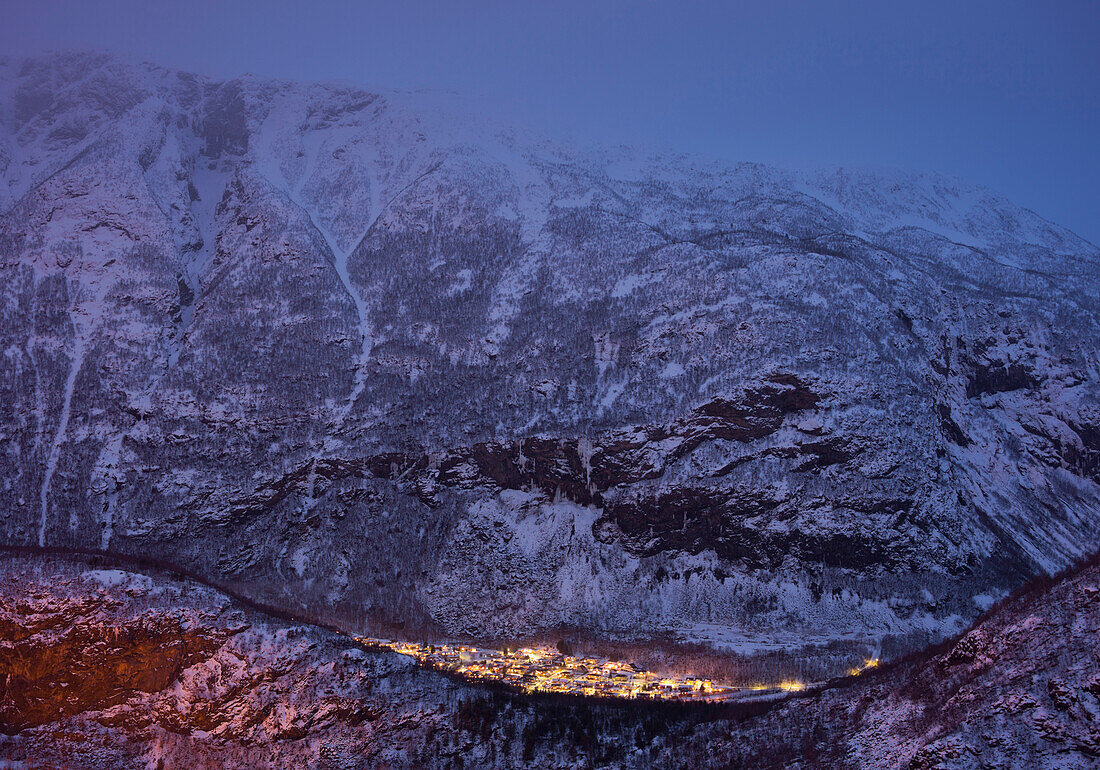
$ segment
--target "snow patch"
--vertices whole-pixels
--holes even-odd
[[[684,368],[680,363],[670,362],[664,368],[659,375],[661,379],[668,380],[682,376],[686,373]]]
[[[83,576],[87,579],[94,581],[107,588],[126,587],[131,587],[151,588],[153,581],[149,576],[137,574],[116,569],[95,569],[84,572]]]
[[[630,274],[619,279],[616,283],[611,292],[612,298],[621,298],[630,295],[638,288],[652,281],[652,277],[636,274]]]

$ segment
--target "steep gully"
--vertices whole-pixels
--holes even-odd
[[[49,495],[52,482],[60,457],[62,445],[66,438],[76,380],[83,365],[85,346],[85,330],[78,324],[74,324],[74,347],[62,399],[62,406],[57,429],[47,459],[40,494],[40,516],[38,532],[38,543],[40,547],[45,545],[49,508]]]
[[[374,334],[367,305],[362,295],[352,282],[348,269],[348,259],[373,226],[380,212],[376,204],[372,205],[374,215],[362,232],[352,239],[347,248],[341,248],[335,236],[322,222],[320,218],[302,199],[302,191],[313,174],[322,141],[319,137],[308,146],[306,165],[297,184],[292,184],[284,178],[284,189],[290,199],[308,218],[312,227],[321,235],[332,257],[332,263],[347,293],[355,306],[362,340],[360,353],[355,365],[354,386],[337,423],[342,424],[365,387],[366,365],[374,346]]]

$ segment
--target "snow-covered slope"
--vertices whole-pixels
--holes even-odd
[[[777,768],[1045,768],[1063,770],[1100,767],[1100,670],[1097,643],[1100,638],[1100,561],[1094,557],[1053,581],[1039,579],[992,610],[963,635],[887,670],[880,671],[806,699],[794,700],[759,719],[733,724],[719,720],[670,745],[654,766],[719,766]]]
[[[641,637],[664,634],[734,646],[781,638],[791,645],[865,636],[917,641],[956,630],[1025,575],[1057,569],[1100,544],[1100,409],[1097,402],[1100,250],[987,191],[933,175],[789,171],[619,150],[582,152],[507,129],[432,97],[242,78],[228,83],[90,54],[0,64],[0,431],[0,539],[12,544],[103,549],[171,561],[286,607],[304,607],[345,624],[455,634],[515,636],[560,626]]]

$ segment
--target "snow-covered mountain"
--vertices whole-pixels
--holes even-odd
[[[1100,547],[1100,249],[989,192],[939,176],[841,171],[804,173],[624,150],[580,151],[505,129],[435,97],[243,78],[226,82],[86,53],[0,64],[0,432],[0,539],[7,544],[110,551],[170,562],[267,601],[353,626],[453,635],[516,636],[566,626],[620,637],[668,635],[746,649],[887,636],[905,646],[959,629],[1013,585]]]

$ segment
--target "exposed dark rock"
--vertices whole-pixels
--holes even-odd
[[[962,429],[954,419],[949,405],[939,402],[936,406],[936,410],[940,418],[941,429],[948,440],[962,447],[968,446],[971,442]]]
[[[1039,384],[1032,371],[1021,363],[1009,363],[997,361],[981,364],[974,364],[972,373],[967,382],[966,394],[969,399],[982,394],[988,394],[1035,388]]]
[[[0,729],[10,734],[86,711],[107,709],[139,693],[154,693],[176,681],[185,669],[210,657],[224,642],[229,632],[220,628],[189,623],[183,612],[159,611],[104,624],[103,619],[121,606],[120,600],[93,595],[79,601],[58,600],[40,588],[38,594],[20,595],[11,590],[0,596]]]

